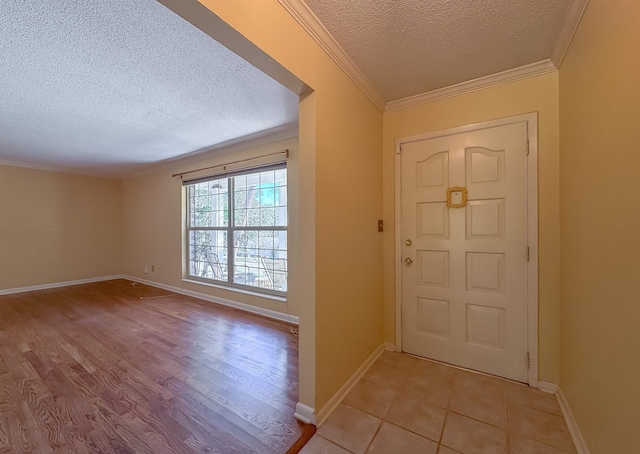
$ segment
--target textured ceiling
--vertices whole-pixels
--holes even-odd
[[[298,116],[298,97],[165,7],[154,0],[60,0],[56,1],[0,1],[0,160],[54,167],[107,176],[122,176],[159,162],[253,134],[279,128],[296,127]]]
[[[550,58],[552,51],[561,31],[570,0],[363,0],[355,1],[333,0],[303,0],[387,102],[427,92]]]

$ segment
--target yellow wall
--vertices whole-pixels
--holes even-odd
[[[532,112],[538,112],[539,143],[538,148],[539,208],[539,379],[558,384],[559,374],[559,202],[558,153],[558,73],[544,75],[390,113],[384,114],[384,145],[383,149],[384,187],[384,219],[386,228],[384,235],[384,325],[385,341],[395,344],[396,335],[394,262],[395,258],[395,234],[393,226],[395,218],[394,181],[394,139],[402,137]]]
[[[0,290],[115,275],[120,273],[121,221],[121,181],[108,179],[8,166],[0,166],[0,259]]]
[[[315,278],[313,295],[299,304],[315,305],[315,311],[308,317],[314,317],[315,333],[303,329],[305,321],[302,313],[300,345],[302,362],[300,400],[319,411],[382,342],[382,236],[377,233],[377,221],[382,215],[382,175],[380,170],[382,133],[382,114],[276,0],[233,2],[225,0],[200,0],[203,4],[311,87],[314,92],[309,114],[300,115],[300,142],[306,145],[299,151],[302,168],[315,168],[315,187],[300,191],[300,206],[315,207],[315,227],[301,226],[301,235],[314,231],[315,265],[306,257],[300,257],[306,277],[309,268]],[[304,364],[315,355],[315,396],[308,382],[310,368]],[[315,120],[312,126],[306,122],[313,116]]]
[[[298,139],[294,138],[271,143],[195,161],[191,159],[182,160],[154,171],[123,180],[123,252],[124,274],[159,283],[235,301],[283,313],[289,311],[293,315],[297,315],[298,311],[295,299],[288,305],[281,300],[261,297],[254,294],[237,292],[218,287],[183,281],[183,256],[184,198],[181,178],[170,176],[176,173],[277,152],[286,149],[290,149],[290,157],[288,161],[289,179],[289,192],[295,194],[297,190]],[[291,243],[295,245],[298,233],[297,208],[295,202],[289,211],[290,222],[288,227]],[[297,251],[294,247],[289,256],[290,267],[295,281]],[[148,271],[145,275],[145,265]]]
[[[607,453],[627,454],[640,452],[640,302],[640,61],[638,54],[640,47],[640,3],[635,0],[591,0],[560,71],[561,283],[561,327],[562,333],[561,386],[592,454]]]

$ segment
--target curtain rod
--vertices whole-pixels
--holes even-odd
[[[206,170],[222,167],[226,170],[226,167],[230,165],[242,163],[250,161],[264,158],[281,154],[285,154],[285,158],[289,158],[289,151],[290,150],[287,149],[277,152],[256,157],[249,158],[245,159],[207,167],[192,170],[179,173],[172,174],[172,177],[182,176],[188,174]]]

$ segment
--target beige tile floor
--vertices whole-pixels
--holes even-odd
[[[428,454],[576,454],[575,448],[555,396],[526,386],[416,358],[405,354],[386,351],[355,386],[302,450],[301,454],[423,453]]]

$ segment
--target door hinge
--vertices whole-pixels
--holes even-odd
[[[530,354],[531,353],[527,352],[526,357],[526,366],[528,370],[530,367]]]
[[[531,247],[527,246],[526,251],[526,257],[528,263],[530,260],[530,248]]]
[[[527,137],[526,142],[526,155],[528,156],[530,152],[529,140]]]

